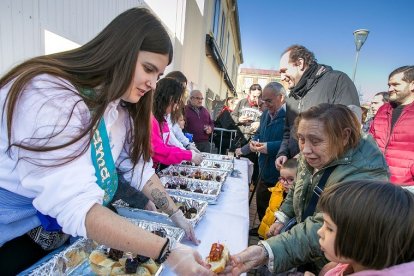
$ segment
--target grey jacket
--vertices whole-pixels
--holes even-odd
[[[277,157],[282,156],[286,156],[290,158],[294,157],[299,151],[297,142],[294,138],[294,123],[295,119],[300,112],[305,111],[311,107],[321,103],[342,104],[347,106],[352,105],[360,106],[358,94],[355,86],[350,78],[345,73],[334,70],[329,66],[323,65],[319,65],[320,67],[324,66],[325,70],[314,79],[308,79],[307,86],[309,89],[303,97],[296,99],[290,94],[286,101],[286,117],[283,141],[279,150]]]

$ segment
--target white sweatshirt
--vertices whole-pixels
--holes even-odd
[[[169,131],[170,129],[168,143],[169,145],[178,147],[182,149],[186,149],[184,145],[178,139],[175,134],[173,130],[173,127],[171,119],[171,114],[169,114],[165,116],[164,117],[168,125]]]
[[[90,147],[78,158],[61,166],[44,168],[32,163],[39,162],[49,165],[61,161],[63,156],[69,156],[85,146],[90,137],[85,137],[70,146],[50,152],[33,152],[13,147],[9,156],[6,152],[8,144],[6,119],[8,114],[4,113],[0,127],[0,187],[26,197],[33,198],[33,206],[43,214],[56,218],[63,231],[74,236],[86,236],[85,220],[88,210],[96,203],[102,204],[104,192],[96,183],[95,170],[92,162]],[[29,83],[19,99],[14,112],[11,142],[28,142],[31,137],[46,137],[55,134],[50,140],[29,141],[33,145],[59,145],[70,140],[80,132],[88,123],[90,119],[90,112],[74,87],[66,81],[44,74],[36,77]],[[133,167],[127,156],[128,146],[125,136],[129,128],[127,111],[119,105],[120,99],[109,104],[105,112],[104,117],[110,142],[112,155],[117,167],[124,171]],[[154,173],[151,162],[146,163],[141,159],[133,171],[125,175],[126,180],[131,181],[131,185],[140,190]],[[0,90],[0,107],[2,111],[10,84]],[[73,109],[73,114],[68,122],[67,118]],[[31,159],[22,159],[17,163],[19,157],[26,157]]]

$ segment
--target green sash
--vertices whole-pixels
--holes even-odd
[[[95,131],[91,143],[91,155],[94,167],[95,167],[95,175],[97,178],[97,183],[105,192],[103,203],[105,206],[111,201],[118,187],[118,178],[115,163],[112,156],[109,140],[104,120],[102,117],[99,122],[98,127]]]
[[[105,192],[103,203],[106,206],[112,199],[118,187],[118,177],[114,161],[112,156],[110,144],[104,120],[104,118],[101,118],[98,123],[98,126],[94,133],[91,143],[91,155],[94,167],[95,167],[95,175],[97,178],[97,183]],[[80,91],[81,94],[87,97],[91,98],[95,97],[96,93],[93,89],[82,88]],[[93,113],[93,110],[90,111]]]

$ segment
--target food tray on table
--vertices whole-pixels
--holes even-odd
[[[177,195],[183,197],[192,198],[204,201],[206,201],[210,204],[216,204],[217,199],[221,191],[222,183],[210,181],[206,181],[187,178],[172,176],[164,176],[160,178],[162,183],[165,187],[167,191],[171,195]]]
[[[207,208],[208,202],[203,200],[175,195],[170,195],[173,200],[176,204],[183,212],[185,217],[189,220],[191,224],[195,227],[198,223],[204,216]],[[157,222],[174,226],[174,224],[167,214],[163,213],[128,207],[126,203],[121,200],[117,200],[113,205],[121,216],[137,219]]]
[[[74,270],[82,263],[87,260],[91,252],[96,249],[99,245],[95,242],[93,240],[81,238],[76,241],[65,249],[61,251],[54,256],[49,259],[42,264],[36,265],[32,268],[26,270],[18,275],[30,275],[34,276],[53,275],[68,275]]]
[[[26,275],[34,275],[38,276],[49,275],[96,275],[89,260],[90,253],[96,253],[107,256],[109,250],[106,246],[100,245],[93,241],[88,239],[80,239],[53,257],[48,261],[42,264]],[[132,223],[142,228],[161,236],[169,237],[172,242],[178,242],[184,237],[184,231],[179,228],[164,224],[128,218]],[[123,259],[117,262],[107,258],[103,263],[107,264],[113,262],[113,266],[110,266],[109,270],[113,269],[117,269],[117,272],[111,273],[111,275],[126,274],[122,266],[125,262],[127,254],[125,252],[122,258]],[[156,267],[153,271],[152,275],[159,275],[163,269],[163,265],[156,264]],[[154,268],[154,262],[146,261],[145,264],[151,262]],[[94,265],[102,269],[105,267]]]
[[[210,169],[227,171],[229,172],[233,170],[234,166],[233,162],[222,161],[209,159],[205,159],[198,165],[196,165],[190,161],[184,161],[178,166],[183,166],[198,167],[203,169],[205,168]]]
[[[182,166],[174,165],[176,166],[171,166],[159,172],[160,177],[165,176],[172,176],[179,177],[187,179],[192,179],[202,181],[206,181],[224,183],[226,179],[228,172],[219,170],[203,168],[199,168]]]
[[[226,162],[234,162],[234,158],[233,156],[225,155],[216,154],[206,153],[202,153],[202,155],[203,159],[214,160]]]

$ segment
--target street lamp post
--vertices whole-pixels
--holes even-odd
[[[353,74],[353,78],[352,79],[354,83],[355,79],[355,78],[358,60],[360,50],[367,38],[369,33],[369,30],[365,29],[360,29],[353,32],[354,36],[355,43],[356,47],[356,56]]]

